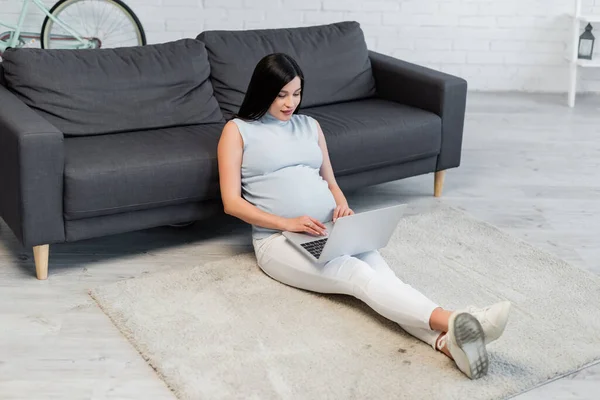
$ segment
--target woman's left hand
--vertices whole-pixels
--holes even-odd
[[[335,209],[333,215],[333,222],[334,222],[339,218],[346,216],[353,215],[354,211],[347,206],[349,205],[338,205]]]

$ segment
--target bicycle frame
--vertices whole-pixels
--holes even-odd
[[[21,34],[22,26],[28,11],[29,4],[32,2],[47,16],[55,23],[56,23],[71,35],[73,41],[77,42],[74,44],[66,44],[60,48],[71,48],[75,49],[82,48],[92,48],[93,46],[92,42],[86,39],[81,37],[68,26],[58,18],[50,14],[50,10],[42,2],[42,0],[23,0],[24,2],[18,21],[17,25],[6,24],[0,19],[0,26],[4,26],[11,29],[9,40],[0,40],[0,53],[4,52],[9,47],[17,47],[18,41]]]

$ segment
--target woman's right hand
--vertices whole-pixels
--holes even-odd
[[[286,218],[286,224],[284,228],[287,231],[296,232],[307,233],[318,236],[324,236],[328,234],[325,225],[317,219],[307,216],[303,216],[295,218]]]

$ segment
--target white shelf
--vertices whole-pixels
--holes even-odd
[[[572,24],[569,56],[567,57],[570,66],[569,71],[569,76],[568,105],[574,108],[576,95],[578,71],[579,67],[590,68],[600,67],[600,59],[592,60],[583,60],[578,58],[579,37],[581,33],[582,24],[593,23],[600,23],[600,14],[590,14],[586,15],[582,13],[582,0],[574,0],[574,9],[570,16],[571,16]]]
[[[596,67],[600,67],[600,60],[589,60],[577,59],[576,64],[581,67],[592,67],[590,68]]]
[[[583,22],[596,23],[600,23],[600,14],[596,15],[580,15],[576,17],[579,20]]]
[[[600,67],[600,59],[596,60],[577,59],[573,62],[570,57],[566,56],[563,58],[570,63],[573,63],[580,67],[590,68],[599,67]]]

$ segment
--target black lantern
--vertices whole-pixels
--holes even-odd
[[[578,58],[583,59],[591,60],[592,58],[593,50],[594,46],[595,38],[591,31],[593,28],[589,22],[579,39],[579,43]]]

